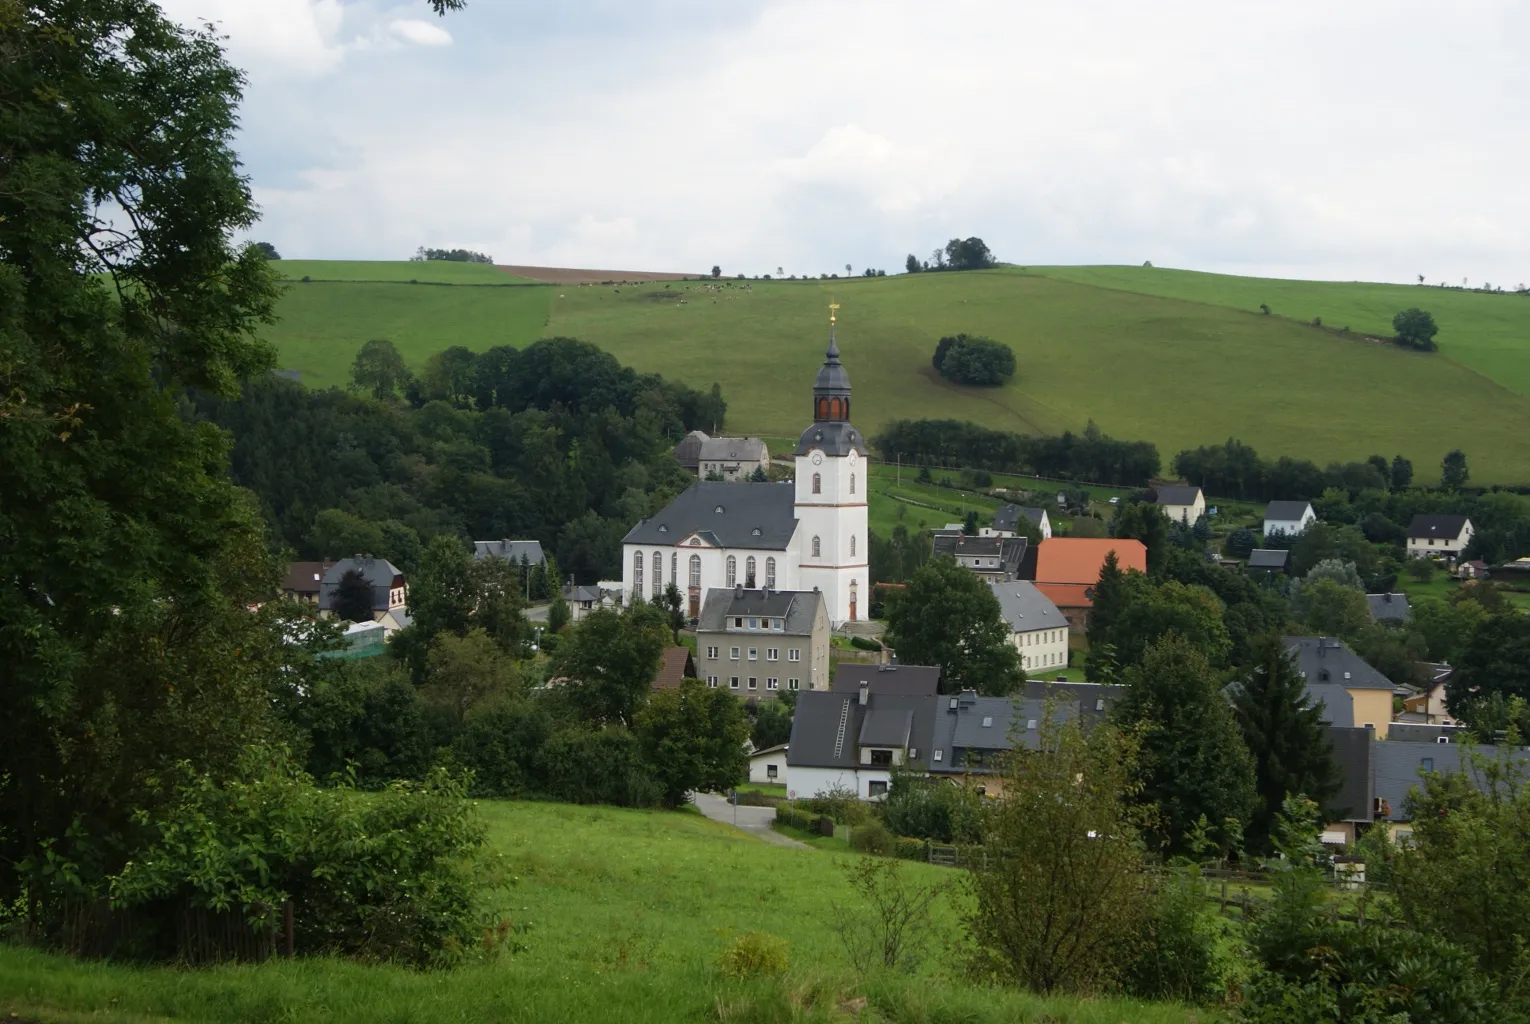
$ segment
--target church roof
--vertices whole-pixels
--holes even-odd
[[[683,492],[655,516],[641,521],[624,537],[624,544],[676,545],[694,533],[701,533],[719,547],[764,550],[785,550],[796,530],[797,522],[794,509],[795,489],[792,483],[731,483],[699,481]]]
[[[850,393],[850,383],[848,373],[841,363],[839,350],[832,334],[825,356],[825,361],[816,378],[814,388],[815,394],[825,393],[846,394]]]
[[[842,421],[815,422],[802,434],[794,454],[804,455],[816,448],[831,456],[846,456],[853,449],[863,456],[870,455],[864,436],[850,423]]]

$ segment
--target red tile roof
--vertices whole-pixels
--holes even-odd
[[[1059,538],[1054,536],[1038,545],[1035,582],[1037,589],[1060,607],[1092,607],[1092,588],[1097,582],[1108,553],[1114,551],[1121,570],[1146,571],[1146,549],[1141,541],[1133,539]]]
[[[662,654],[661,659],[652,687],[655,691],[665,689],[678,689],[686,677],[694,677],[694,670],[691,666],[689,648],[683,647],[667,647]]]

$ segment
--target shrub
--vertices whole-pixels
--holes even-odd
[[[860,636],[854,636],[850,638],[851,646],[859,650],[872,651],[879,651],[883,649],[883,645],[878,641],[874,639]]]
[[[551,799],[580,804],[603,803],[631,807],[647,807],[659,805],[663,793],[643,758],[637,737],[625,729],[613,728],[598,730],[570,727],[553,734],[537,754],[536,767],[546,782],[546,793]]]
[[[849,844],[853,851],[887,857],[892,851],[892,837],[885,827],[878,822],[874,821],[851,829]]]
[[[778,824],[804,831],[812,831],[815,826],[816,817],[788,803],[783,802],[777,805],[774,821]]]
[[[821,791],[810,798],[798,801],[798,806],[805,810],[830,817],[836,822],[853,826],[862,825],[872,820],[874,816],[872,809],[852,792],[841,787],[834,787],[827,791]]]
[[[1016,367],[1015,357],[1009,346],[983,337],[960,334],[939,339],[932,361],[934,368],[945,378],[959,384],[973,386],[999,386],[1015,374]]]
[[[783,974],[788,966],[788,943],[784,940],[766,933],[749,933],[736,938],[719,956],[716,966],[720,974],[732,979],[743,980]]]
[[[927,778],[911,773],[900,773],[893,779],[885,806],[885,816],[889,828],[898,835],[949,843],[954,842],[971,843],[979,841],[982,831],[982,799],[973,790],[941,780]]]
[[[835,926],[849,958],[856,970],[863,974],[879,968],[912,972],[917,970],[931,936],[930,910],[937,899],[956,883],[950,877],[928,884],[920,884],[897,862],[863,858],[847,867],[848,882],[861,901],[861,907],[835,907]]]
[[[911,837],[899,836],[894,836],[890,855],[904,860],[923,861],[928,861],[928,841]]]
[[[1200,874],[1194,871],[1176,870],[1169,872],[1152,898],[1152,911],[1145,921],[1122,984],[1128,993],[1147,999],[1173,999],[1192,1004],[1208,1004],[1224,991],[1225,966],[1218,954],[1219,922],[1208,919]]]

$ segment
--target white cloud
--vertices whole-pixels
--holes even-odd
[[[439,26],[429,22],[417,19],[396,19],[389,24],[389,31],[395,36],[407,42],[424,46],[439,46],[450,45],[452,41],[452,34]]]
[[[340,0],[158,0],[168,16],[185,24],[212,22],[229,38],[228,47],[233,60],[259,77],[267,75],[319,75],[336,69],[344,57],[344,48],[338,40],[344,16]]]

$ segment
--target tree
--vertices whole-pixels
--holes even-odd
[[[371,621],[373,616],[373,597],[371,585],[362,573],[353,568],[343,573],[337,585],[332,610],[337,618],[351,623]]]
[[[486,254],[461,248],[453,249],[428,248],[423,246],[418,248],[411,261],[436,261],[459,262],[491,265],[495,262],[492,257]]]
[[[1320,706],[1308,706],[1305,684],[1290,653],[1277,635],[1267,634],[1251,643],[1250,669],[1232,689],[1232,708],[1235,721],[1254,762],[1254,789],[1258,799],[1245,832],[1251,849],[1268,852],[1273,825],[1287,797],[1305,794],[1326,811],[1345,811],[1330,804],[1342,786]]]
[[[1138,931],[1145,914],[1140,804],[1135,800],[1135,751],[1132,742],[1109,725],[1098,726],[1086,738],[1076,720],[1061,724],[1049,713],[1043,721],[1037,749],[1018,749],[1005,762],[1002,791],[991,807],[983,844],[986,857],[968,873],[972,909],[966,913],[967,930],[975,948],[974,972],[1040,992],[1093,992],[1110,988],[1125,965],[1122,953]]]
[[[921,271],[922,267],[918,258],[912,254],[908,254],[905,264],[905,269],[907,273],[917,273]]]
[[[988,583],[947,556],[928,561],[915,572],[905,591],[889,599],[887,643],[898,651],[903,663],[940,666],[942,693],[970,689],[985,695],[1004,696],[1014,691],[1025,678],[1018,651],[1010,641],[1010,628]]]
[[[956,383],[971,386],[999,386],[1014,375],[1016,367],[1015,357],[1009,346],[987,338],[962,334],[940,338],[932,359],[932,365],[943,376]]]
[[[1237,728],[1217,676],[1204,652],[1178,633],[1169,633],[1146,650],[1140,662],[1125,671],[1126,692],[1115,711],[1122,726],[1140,730],[1140,753],[1136,772],[1142,786],[1137,797],[1146,805],[1156,805],[1157,815],[1148,830],[1169,853],[1190,853],[1186,840],[1201,818],[1213,823],[1246,820],[1255,803],[1253,762]],[[1226,826],[1213,826],[1218,833]]]
[[[1293,608],[1297,618],[1310,629],[1321,635],[1352,637],[1371,621],[1364,591],[1344,585],[1329,577],[1322,577],[1310,582],[1303,582],[1293,598]]]
[[[1118,558],[1113,550],[1107,553],[1098,582],[1094,589],[1094,596],[1086,633],[1089,646],[1089,657],[1086,667],[1086,678],[1091,682],[1116,682],[1119,665],[1111,635],[1115,624],[1137,591],[1147,586],[1146,578],[1137,571],[1123,572],[1120,568]]]
[[[1390,466],[1390,485],[1393,490],[1403,490],[1410,486],[1413,478],[1413,467],[1411,462],[1399,454],[1394,456]]]
[[[848,277],[852,272],[852,267],[850,263],[845,264],[845,269]]]
[[[431,643],[427,661],[426,682],[421,692],[427,704],[441,710],[459,730],[470,714],[496,701],[514,697],[519,685],[515,663],[506,657],[484,629],[473,629],[461,637],[448,633],[438,634]]]
[[[267,260],[280,260],[281,256],[273,244],[264,241],[251,243],[263,258]]]
[[[641,601],[623,613],[601,607],[593,611],[560,642],[549,667],[549,679],[565,679],[572,701],[580,716],[589,723],[630,725],[647,696],[658,669],[663,650],[670,645],[671,636],[665,612]]]
[[[763,466],[757,466],[748,476],[748,482],[759,483],[768,482],[768,477]]]
[[[1168,547],[1168,519],[1156,504],[1134,499],[1124,499],[1117,507],[1111,526],[1111,535],[1119,538],[1140,540],[1147,549],[1147,567],[1150,575],[1157,575],[1164,565]]]
[[[548,610],[547,623],[547,631],[555,634],[562,631],[569,623],[571,615],[569,607],[560,592],[553,600]]]
[[[1150,649],[1170,634],[1177,634],[1195,646],[1216,666],[1225,665],[1232,647],[1223,618],[1223,603],[1208,587],[1168,580],[1155,584],[1139,576],[1143,583],[1131,586],[1128,600],[1102,638],[1112,649],[1118,664],[1125,666],[1138,663]]]
[[[277,578],[256,505],[229,480],[227,435],[182,413],[181,396],[193,390],[235,399],[242,380],[266,374],[274,357],[257,333],[273,319],[277,287],[262,253],[230,243],[255,223],[256,211],[232,147],[242,76],[223,58],[213,29],[181,29],[150,3],[0,3],[0,136],[4,137],[0,193],[0,519],[0,796],[0,902],[22,905],[41,940],[66,894],[49,864],[70,863],[72,900],[105,899],[107,882],[146,833],[131,821],[171,800],[162,770],[179,762],[223,780],[239,771],[230,753],[273,734],[272,693],[306,666],[304,649],[282,643],[282,608],[247,611],[273,591]]]
[[[1456,666],[1456,677],[1447,691],[1447,706],[1452,716],[1475,725],[1473,708],[1477,702],[1496,697],[1518,697],[1530,699],[1530,618],[1513,610],[1481,619],[1473,629]]]
[[[660,691],[637,713],[634,726],[645,756],[661,788],[665,807],[678,807],[691,792],[727,790],[748,778],[748,761],[743,745],[749,734],[749,724],[738,699],[725,690],[710,687],[698,679],[685,680],[678,689]]]
[[[1465,485],[1469,477],[1469,470],[1466,455],[1458,448],[1448,453],[1442,461],[1441,487],[1450,490],[1458,490]]]
[[[1258,544],[1259,539],[1256,533],[1248,527],[1238,527],[1230,532],[1224,544],[1224,552],[1231,557],[1241,559],[1247,559]]]
[[[979,532],[978,519],[978,513],[974,510],[969,510],[964,518],[962,531],[964,535],[971,536],[977,536]]]
[[[945,263],[951,270],[968,270],[989,268],[996,264],[991,252],[982,239],[975,237],[964,239],[951,239],[944,248]]]
[[[1439,330],[1431,314],[1414,307],[1396,314],[1392,321],[1395,334],[1395,339],[1398,344],[1423,351],[1434,351],[1437,347],[1434,338]]]
[[[788,702],[784,696],[776,700],[762,702],[756,710],[750,738],[755,750],[762,750],[785,743],[789,740],[791,731],[794,712],[793,704]]]
[[[720,278],[721,273],[721,269],[719,265],[714,265],[711,270],[711,276],[714,280]]]
[[[353,389],[370,394],[378,400],[391,398],[409,382],[410,374],[393,342],[383,339],[374,339],[365,343],[358,352],[353,363],[351,375]]]

